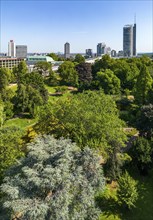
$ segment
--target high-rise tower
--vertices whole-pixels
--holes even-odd
[[[17,56],[16,55],[15,46],[15,44],[13,40],[9,40],[11,41],[8,43],[8,56],[13,57]]]
[[[133,26],[131,25],[125,25],[123,28],[123,48],[124,56],[129,57],[133,56]]]
[[[70,58],[70,45],[67,41],[64,45],[64,57],[67,58],[65,59]]]

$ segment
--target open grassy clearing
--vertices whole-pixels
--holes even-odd
[[[34,124],[35,122],[36,124],[36,119],[21,118],[12,118],[14,119],[10,119],[5,122],[4,127],[11,126],[17,126],[24,129],[25,128],[26,128]]]

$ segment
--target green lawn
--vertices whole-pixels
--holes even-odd
[[[136,204],[136,208],[134,208],[130,211],[122,208],[117,204],[117,199],[115,195],[116,194],[115,189],[112,189],[109,187],[105,194],[105,199],[100,201],[100,206],[103,213],[101,215],[99,219],[100,220],[153,220],[153,172],[151,172],[150,175],[146,176],[141,176],[136,173],[132,175],[138,182],[138,188],[139,196],[138,200]]]
[[[21,118],[12,118],[14,119],[10,119],[5,122],[4,127],[9,126],[17,126],[21,128],[25,128],[32,125],[36,122],[36,119]]]

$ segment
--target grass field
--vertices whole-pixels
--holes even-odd
[[[7,120],[4,125],[4,127],[9,126],[17,126],[21,128],[25,128],[32,125],[36,122],[36,119],[21,118],[12,118],[14,119]]]
[[[147,176],[141,176],[137,173],[136,172],[131,176],[138,181],[138,187],[139,197],[136,203],[136,207],[129,211],[122,208],[118,205],[116,195],[116,190],[109,187],[106,193],[105,198],[100,204],[101,209],[103,213],[100,217],[99,220],[153,220],[153,171]]]

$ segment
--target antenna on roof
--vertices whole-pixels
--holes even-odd
[[[134,24],[136,24],[136,14],[135,12],[134,19]]]

